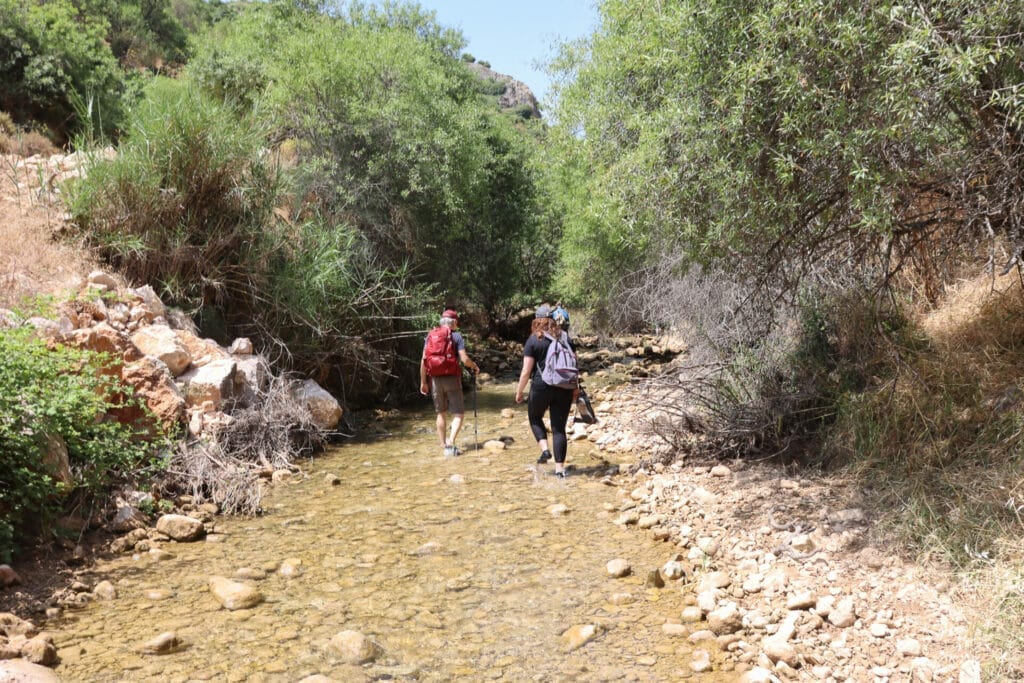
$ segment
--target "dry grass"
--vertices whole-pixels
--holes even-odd
[[[59,295],[75,286],[83,275],[98,267],[97,261],[81,248],[56,241],[53,234],[62,226],[64,209],[58,197],[49,185],[46,172],[25,164],[22,156],[0,155],[0,262],[0,307],[11,308],[22,306],[26,301],[40,296]]]
[[[28,157],[36,155],[49,156],[56,154],[59,150],[46,136],[34,131],[12,133],[0,132],[0,154]]]

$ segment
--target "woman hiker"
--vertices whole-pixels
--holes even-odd
[[[553,318],[553,309],[545,303],[537,309],[531,328],[531,333],[524,346],[522,371],[517,385],[515,397],[516,403],[523,403],[527,381],[532,378],[527,406],[530,428],[542,452],[537,462],[543,464],[553,457],[547,439],[547,431],[543,422],[544,412],[549,411],[552,436],[555,476],[561,478],[566,476],[565,465],[567,446],[566,424],[575,399],[575,390],[549,385],[543,381],[542,377],[550,345],[554,342],[549,337],[557,340],[564,334],[571,347],[571,342]]]

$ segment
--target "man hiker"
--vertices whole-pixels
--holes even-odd
[[[455,444],[464,416],[464,408],[462,386],[462,373],[459,361],[469,370],[475,374],[479,373],[479,366],[466,354],[464,337],[457,331],[458,325],[458,313],[448,308],[442,314],[439,326],[431,330],[426,337],[420,365],[420,392],[424,395],[431,391],[437,416],[436,421],[438,439],[443,449],[444,456],[448,457],[460,455],[461,451]],[[446,412],[452,415],[450,436],[446,439]]]

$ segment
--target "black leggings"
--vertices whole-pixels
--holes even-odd
[[[543,420],[544,412],[549,409],[552,434],[552,449],[555,463],[564,463],[567,452],[566,424],[572,407],[573,391],[548,385],[538,379],[532,382],[528,400],[528,414],[531,430],[537,442],[547,437],[547,433]]]

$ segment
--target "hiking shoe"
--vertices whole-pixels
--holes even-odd
[[[451,451],[451,456],[456,457],[462,455],[462,450],[458,448],[459,447],[453,445],[449,447]]]
[[[559,479],[564,479],[568,476],[568,472],[566,471],[561,471],[557,472],[554,472],[554,476]]]
[[[444,446],[443,451],[444,457],[454,457],[455,453],[454,452],[455,446]]]
[[[537,460],[537,464],[544,464],[550,460],[552,455],[549,450],[544,450]]]

